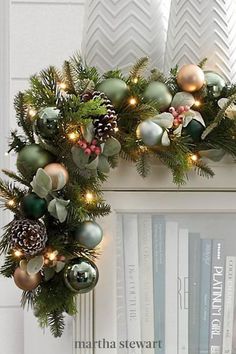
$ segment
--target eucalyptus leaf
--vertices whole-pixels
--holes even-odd
[[[170,144],[170,140],[168,134],[168,133],[169,132],[165,131],[162,136],[161,143],[163,146],[169,146]]]
[[[181,106],[187,106],[191,108],[194,105],[195,101],[194,96],[191,94],[187,92],[179,92],[177,93],[176,93],[172,101],[171,106],[174,106],[172,107],[177,108]]]
[[[46,267],[48,268],[44,268],[44,277],[45,281],[49,281],[50,280],[54,277],[55,273],[56,273],[54,268],[50,268]]]
[[[98,155],[95,159],[88,164],[87,163],[86,168],[91,169],[89,170],[93,170],[97,169],[98,165],[98,159],[99,161]]]
[[[199,156],[207,158],[215,162],[219,162],[225,155],[225,151],[222,149],[208,149],[210,150],[205,150],[199,151]]]
[[[27,273],[31,275],[31,274],[35,274],[39,272],[42,268],[44,264],[44,257],[41,255],[40,255],[33,258],[28,262],[27,267]]]
[[[57,219],[62,223],[66,220],[68,212],[67,209],[67,207],[70,202],[71,201],[66,201],[62,199],[58,198],[54,198],[49,204],[48,206],[48,210],[51,215]]]
[[[87,163],[88,165],[89,157],[89,156],[84,153],[84,149],[83,151],[80,147],[74,146],[73,146],[71,150],[72,154],[72,156],[73,160],[77,167],[82,168],[84,168]]]
[[[40,198],[46,198],[48,194],[52,189],[52,181],[50,176],[41,168],[39,168],[31,183],[33,190]]]
[[[94,138],[94,133],[95,131],[93,123],[92,122],[82,127],[82,134],[84,138],[87,142],[91,143]]]
[[[121,150],[121,146],[120,142],[116,139],[112,137],[113,138],[109,138],[105,143],[103,151],[103,155],[107,156],[107,157],[119,154],[120,150]]]
[[[107,157],[103,155],[100,155],[99,157],[98,170],[105,174],[109,173],[110,169],[110,167]]]
[[[151,119],[151,121],[155,123],[161,127],[165,129],[168,129],[172,127],[173,125],[174,118],[172,114],[170,113],[165,112],[158,115]]]
[[[187,126],[193,119],[199,122],[205,127],[205,123],[202,116],[201,116],[200,112],[192,110],[187,111],[189,112],[184,113],[184,118],[183,127],[187,127]]]
[[[55,268],[56,273],[57,273],[61,272],[64,268],[65,266],[65,262],[59,261],[57,261]]]

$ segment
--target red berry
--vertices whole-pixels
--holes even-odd
[[[175,111],[175,112],[172,113],[172,114],[175,118],[178,117],[179,113]]]
[[[169,111],[172,115],[175,111],[175,108],[174,107],[170,107],[169,110]]]
[[[184,106],[180,106],[178,109],[178,113],[183,113],[185,111],[185,107]]]
[[[97,147],[94,145],[90,145],[90,149],[93,153],[95,151]]]
[[[97,147],[95,150],[95,154],[98,155],[100,155],[101,151],[100,147]]]
[[[190,110],[190,107],[186,105],[184,108],[186,112]]]
[[[85,154],[87,155],[91,155],[91,151],[90,148],[86,148],[84,151]]]
[[[93,139],[92,142],[91,146],[92,145],[96,145],[97,144],[97,140],[95,139]]]

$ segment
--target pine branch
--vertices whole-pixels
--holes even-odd
[[[16,113],[16,116],[18,124],[23,130],[30,142],[33,143],[35,142],[34,138],[33,125],[30,117],[28,113],[28,109],[29,107],[27,106],[24,94],[20,91],[15,97],[14,101],[14,105]]]
[[[76,94],[76,92],[74,84],[74,80],[72,71],[71,66],[69,61],[65,61],[63,67],[63,71],[64,81],[66,85],[68,93],[72,94]]]
[[[21,301],[21,306],[24,308],[28,308],[26,309],[32,308],[34,307],[35,295],[35,291],[23,291]]]
[[[146,153],[142,153],[139,157],[136,163],[136,167],[139,174],[144,178],[148,176],[150,172],[151,168],[150,161],[150,156]]]
[[[204,58],[199,62],[198,66],[202,69],[204,68],[208,60],[208,58]]]
[[[207,178],[211,178],[215,175],[213,171],[206,163],[201,160],[198,159],[197,161],[191,161],[192,165],[193,165],[195,170],[199,176]]]
[[[2,206],[8,209],[17,214],[21,214],[21,212],[19,208],[19,203],[25,194],[25,191],[16,186],[16,185],[9,182],[6,182],[1,179],[0,180],[0,199],[2,203]]]
[[[4,276],[5,277],[9,278],[13,276],[14,272],[18,265],[18,262],[13,258],[12,254],[8,254],[5,258],[4,263],[1,267],[0,270],[0,274]]]
[[[50,328],[50,330],[52,334],[55,338],[61,337],[65,327],[64,315],[59,311],[54,311],[50,313],[48,317],[48,324]]]
[[[151,70],[151,74],[149,78],[149,80],[150,82],[155,81],[157,81],[165,83],[167,79],[165,76],[159,69],[155,68]]]
[[[149,58],[147,57],[143,57],[138,60],[131,69],[130,72],[129,76],[130,80],[137,78],[141,76],[143,71],[145,70],[149,62]]]
[[[25,176],[18,175],[14,172],[8,170],[2,169],[2,171],[5,175],[14,180],[14,181],[26,186],[30,188],[31,187],[29,182],[23,177]]]
[[[221,122],[225,117],[226,112],[229,107],[235,102],[236,98],[236,94],[233,94],[233,95],[229,97],[227,102],[222,109],[220,109],[214,120],[205,130],[202,135],[202,139],[204,140],[214,129],[218,127]]]
[[[9,143],[9,148],[8,152],[12,151],[13,149],[17,154],[25,145],[26,147],[27,142],[25,138],[25,137],[22,136],[17,134],[17,132],[16,130],[11,132],[11,137]]]

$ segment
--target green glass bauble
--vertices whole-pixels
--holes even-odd
[[[98,91],[102,92],[111,100],[113,105],[118,106],[120,105],[127,95],[129,90],[127,85],[123,80],[115,78],[111,78],[104,80],[97,88]]]
[[[151,101],[155,100],[157,103],[161,111],[165,111],[170,105],[172,100],[172,96],[169,91],[167,87],[164,83],[156,81],[149,84],[144,92],[144,96],[145,100]]]
[[[153,146],[161,144],[161,140],[163,135],[163,130],[159,125],[155,123],[150,120],[143,121],[145,122],[140,123],[137,129],[136,134],[138,138],[138,139],[142,139],[143,143],[147,146]]]
[[[55,158],[52,154],[45,150],[37,144],[32,144],[24,147],[19,153],[17,159],[17,167],[20,172],[25,176],[31,175],[33,176],[39,168],[43,168],[48,164],[54,161],[56,159]]]
[[[44,215],[47,210],[47,204],[46,200],[39,197],[34,193],[30,193],[23,198],[21,205],[23,211],[26,217],[32,219],[36,219],[40,218]]]
[[[58,121],[60,117],[60,111],[54,107],[48,107],[41,109],[38,114],[38,118],[36,122],[36,130],[39,135],[40,135],[45,139],[49,139],[53,137],[58,131]]]
[[[201,136],[205,129],[205,127],[198,121],[194,119],[192,119],[188,125],[183,129],[183,133],[186,135],[188,135],[192,138],[193,142],[195,142],[196,143],[201,141]]]
[[[64,269],[64,278],[66,286],[73,292],[78,293],[86,293],[92,290],[97,284],[99,275],[97,267],[93,262],[86,258],[80,257],[70,262]]]
[[[210,71],[206,71],[204,72],[205,76],[205,80],[207,87],[211,90],[214,97],[216,97],[216,98],[220,96],[222,91],[226,84],[225,80],[222,76],[217,73]]]
[[[80,244],[86,248],[91,249],[95,248],[101,241],[102,240],[103,232],[101,228],[96,222],[90,221],[84,221],[79,227],[74,230],[74,234],[75,238],[78,242]]]

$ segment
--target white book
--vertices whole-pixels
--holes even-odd
[[[166,296],[165,309],[165,354],[178,354],[178,321],[177,310],[178,306],[177,297],[177,291],[178,263],[178,224],[175,222],[166,222],[166,260],[165,267],[166,273],[165,292]]]
[[[117,228],[116,226],[117,233],[116,244],[117,256],[116,260],[117,278],[117,295],[116,293],[117,299],[117,342],[120,343],[120,341],[125,341],[128,335],[127,330],[127,322],[126,315],[127,311],[126,306],[125,281],[125,276],[124,253],[124,246],[123,223],[123,218],[122,214],[117,214]],[[124,350],[118,346],[117,353],[120,354],[124,354]]]
[[[188,252],[189,244],[188,239],[189,237],[187,229],[179,229],[178,250],[178,354],[189,354],[188,345],[188,295],[189,265]]]
[[[123,217],[123,232],[125,244],[124,246],[125,272],[126,300],[126,305],[127,313],[126,311],[127,321],[127,341],[141,341],[141,327],[140,304],[140,297],[139,270],[139,258],[138,235],[138,218],[136,214],[124,214]],[[141,354],[141,348],[128,348],[127,354]]]
[[[145,342],[149,341],[153,343],[154,339],[154,320],[153,285],[153,268],[152,245],[152,219],[151,215],[144,214],[140,214],[138,218],[139,242],[139,255],[140,293],[141,317],[141,340]],[[142,354],[154,354],[154,349],[148,348],[143,348]]]
[[[225,288],[224,307],[224,311],[223,334],[223,341],[222,354],[232,354],[233,336],[234,313],[235,291],[235,286],[236,264],[236,257],[227,256],[226,259],[225,282]]]

